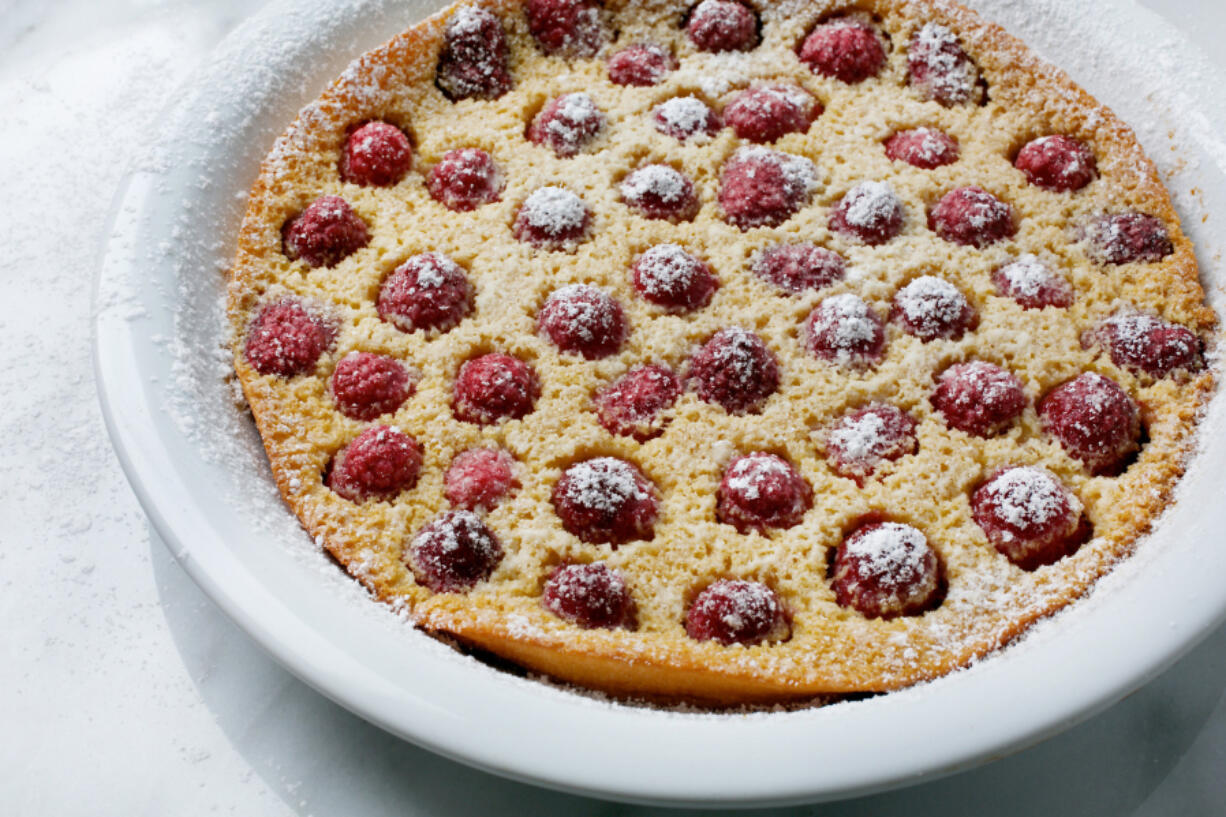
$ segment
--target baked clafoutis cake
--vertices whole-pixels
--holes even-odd
[[[728,705],[892,690],[966,667],[1079,597],[1132,550],[1170,500],[1214,380],[1207,364],[1216,318],[1206,305],[1192,249],[1153,166],[1121,120],[999,28],[954,3],[895,0],[766,3],[735,0],[484,0],[450,7],[355,61],[278,139],[253,187],[228,290],[234,363],[282,495],[307,530],[353,577],[422,628],[546,676],[622,696]]]

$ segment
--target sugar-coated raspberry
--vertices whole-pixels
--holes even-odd
[[[734,526],[741,534],[753,531],[763,532],[771,528],[789,528],[799,523],[812,503],[812,489],[791,463],[779,456],[765,452],[755,452],[733,459],[725,471],[717,493],[717,517],[719,521]]]
[[[445,95],[453,101],[464,99],[496,99],[508,91],[513,84],[509,69],[509,52],[504,29],[500,20],[487,9],[475,5],[461,6],[447,21],[444,34],[444,44],[436,71],[436,82]]]
[[[784,222],[808,203],[817,184],[817,170],[808,159],[759,147],[744,147],[739,149],[723,167],[719,199],[724,220],[743,231],[756,227],[774,227]]]
[[[349,135],[342,153],[339,169],[341,180],[361,185],[390,186],[399,182],[411,167],[413,155],[411,146],[407,137],[400,129],[386,122],[372,121],[356,129]]]
[[[657,106],[653,112],[653,120],[656,130],[683,142],[696,137],[710,137],[717,133],[722,126],[722,119],[706,103],[693,96],[671,98]]]
[[[623,203],[647,219],[678,221],[690,221],[698,212],[699,204],[693,183],[686,176],[669,165],[659,164],[649,164],[630,173],[621,183],[620,190]]]
[[[1050,564],[1067,555],[1080,544],[1084,530],[1081,503],[1047,470],[1036,467],[1010,467],[999,471],[972,493],[971,502],[973,517],[992,545],[1012,562],[1025,569],[1031,570],[1043,565]]]
[[[652,43],[632,44],[608,58],[608,70],[611,81],[619,85],[647,87],[656,85],[670,72],[678,67],[677,61],[665,47]]]
[[[890,136],[884,143],[885,154],[890,159],[903,162],[922,169],[932,169],[951,164],[959,158],[959,144],[953,137],[937,129],[926,127],[919,127],[914,129],[899,131]]]
[[[987,437],[1000,433],[1019,417],[1028,403],[1022,382],[1012,373],[985,361],[971,361],[950,366],[938,377],[937,386],[931,398],[932,406],[943,415],[948,426],[974,436]]]
[[[909,83],[919,91],[922,98],[935,101],[945,107],[983,101],[984,91],[978,69],[954,34],[945,26],[935,23],[927,23],[911,38],[908,55]]]
[[[1044,262],[1034,254],[1024,254],[1016,260],[1001,266],[993,271],[992,280],[1000,296],[1012,298],[1025,309],[1041,309],[1048,306],[1063,308],[1071,305],[1073,301],[1073,290],[1068,281],[1058,275]]]
[[[812,95],[797,85],[776,83],[756,85],[737,94],[724,108],[723,119],[739,138],[760,143],[772,142],[789,133],[802,133],[807,131],[821,109]]]
[[[1157,262],[1173,252],[1174,247],[1165,224],[1159,219],[1153,216],[1136,212],[1103,215],[1084,227],[1082,238],[1088,241],[1090,254],[1099,263],[1120,264],[1136,262]]]
[[[397,429],[384,425],[367,427],[334,458],[327,481],[328,487],[344,498],[356,503],[372,500],[385,501],[393,499],[404,490],[411,489],[417,482],[422,464],[421,449],[414,438]]]
[[[534,369],[523,360],[500,353],[490,353],[467,361],[460,367],[454,387],[454,409],[457,419],[482,425],[490,425],[505,419],[519,419],[531,412],[540,393],[540,383]]]
[[[874,403],[843,416],[824,433],[823,447],[827,461],[832,469],[841,476],[853,479],[862,486],[864,480],[872,476],[878,466],[887,461],[893,461],[916,451],[918,443],[915,434],[916,420],[907,413],[890,404]]]
[[[636,292],[647,301],[675,312],[687,312],[704,307],[709,303],[718,285],[718,281],[708,265],[684,250],[681,246],[671,243],[663,243],[651,247],[636,259],[633,266],[633,282]]]
[[[691,11],[686,27],[688,37],[698,49],[711,52],[748,51],[758,44],[758,21],[756,13],[745,5],[734,0],[703,0]]]
[[[531,142],[551,148],[557,156],[564,158],[573,157],[591,143],[604,126],[607,118],[587,93],[577,92],[558,96],[546,104],[534,119],[527,131],[527,136]]]
[[[286,223],[283,229],[283,252],[291,261],[301,259],[312,267],[332,267],[369,243],[368,226],[342,197],[326,194],[312,202],[303,212]]]
[[[406,332],[421,330],[447,332],[472,311],[473,288],[459,265],[442,253],[430,252],[412,256],[392,272],[382,283],[376,306],[379,317]]]
[[[880,319],[867,303],[854,294],[842,294],[824,299],[810,314],[804,324],[804,339],[807,349],[819,358],[843,367],[858,369],[866,368],[880,361],[885,349],[884,328]]]
[[[719,405],[730,414],[757,413],[778,387],[780,379],[776,357],[758,336],[740,327],[732,327],[721,330],[711,337],[691,358],[690,376],[699,399]]]
[[[464,148],[447,152],[430,171],[427,184],[431,197],[452,211],[470,211],[482,205],[498,201],[506,182],[500,169],[487,152],[476,148]]]
[[[336,333],[331,323],[295,299],[286,298],[263,305],[250,324],[244,350],[249,363],[259,374],[292,377],[312,371],[320,357],[331,345]]]
[[[586,542],[616,546],[634,540],[650,540],[654,534],[654,524],[658,515],[658,496],[654,485],[631,463],[613,457],[598,457],[569,466],[555,485],[552,494],[552,502],[564,529]]]
[[[664,414],[675,402],[681,391],[681,384],[675,374],[665,366],[652,364],[635,367],[599,391],[594,398],[598,418],[602,426],[614,434],[632,437],[641,442],[661,434],[669,419]]]
[[[1058,441],[1069,455],[1080,460],[1092,474],[1113,474],[1139,446],[1141,426],[1138,406],[1120,386],[1110,379],[1093,372],[1087,372],[1054,388],[1039,404],[1039,413],[1044,429]]]
[[[517,485],[513,467],[513,461],[509,454],[499,449],[483,448],[473,448],[457,454],[446,472],[444,481],[446,498],[456,508],[475,511],[489,511],[496,507]]]
[[[440,514],[413,537],[404,559],[418,582],[436,593],[466,592],[491,575],[503,558],[504,552],[497,537],[476,514],[466,510],[454,510]]]
[[[383,414],[395,412],[415,390],[415,381],[403,364],[394,358],[366,352],[351,352],[337,364],[330,381],[330,389],[337,406],[344,415],[356,420],[369,421]]]
[[[861,183],[851,189],[832,210],[829,219],[829,227],[834,231],[874,246],[887,242],[900,233],[904,222],[904,206],[889,182],[870,181]]]
[[[1124,312],[1108,318],[1092,333],[1092,339],[1104,345],[1116,365],[1138,374],[1142,373],[1158,379],[1179,371],[1193,373],[1203,369],[1203,343],[1197,335],[1185,327],[1163,321],[1153,316],[1137,312]]]
[[[791,631],[788,614],[776,593],[766,585],[756,581],[721,579],[712,583],[696,596],[686,613],[685,625],[688,636],[698,641],[714,640],[724,646],[739,645],[747,646],[788,640]]]
[[[609,37],[601,18],[600,5],[592,0],[528,0],[525,7],[530,31],[546,54],[570,57],[592,57],[599,51]]]
[[[636,616],[635,606],[623,575],[602,562],[586,564],[564,564],[554,569],[544,587],[542,600],[545,607],[561,618],[585,628],[634,628]]]
[[[554,186],[546,186],[536,190],[526,198],[520,208],[515,221],[513,231],[516,238],[541,249],[559,251],[570,251],[587,236],[591,220],[590,211],[580,197],[565,189]]]
[[[1096,166],[1094,155],[1082,141],[1058,134],[1036,138],[1025,145],[1019,152],[1014,163],[1031,184],[1053,192],[1068,192],[1077,190],[1089,184],[1095,176]]]
[[[922,532],[910,525],[888,522],[864,524],[846,538],[836,551],[833,567],[832,584],[839,605],[857,610],[867,618],[891,619],[899,616],[918,615],[931,608],[937,597],[940,584],[940,564],[937,555]]]
[[[777,244],[762,251],[754,258],[751,269],[756,276],[790,294],[800,294],[811,290],[815,291],[842,279],[845,274],[846,263],[841,255],[810,243]]]
[[[922,276],[913,280],[895,294],[890,318],[900,324],[905,331],[925,342],[940,339],[957,340],[977,324],[977,315],[963,294],[949,282],[933,276]]]
[[[945,240],[961,245],[982,248],[1015,235],[1017,231],[1014,208],[976,185],[954,189],[945,194],[929,212],[929,227]]]
[[[557,289],[548,297],[538,313],[538,329],[561,351],[580,355],[589,360],[600,359],[617,353],[626,337],[628,329],[623,309],[617,301],[598,288],[584,284],[572,284]]]
[[[885,51],[881,40],[869,25],[853,18],[835,18],[819,25],[806,37],[799,50],[799,58],[816,74],[839,79],[847,83],[857,83],[876,75],[885,63]]]

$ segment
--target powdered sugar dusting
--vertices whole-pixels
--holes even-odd
[[[1067,493],[1054,476],[1044,469],[1033,467],[1017,467],[1004,471],[990,482],[987,492],[994,504],[997,515],[1004,521],[1015,528],[1023,530],[1044,526],[1067,513],[1066,509],[1071,501],[1076,504],[1074,518],[1080,515],[1080,506],[1076,499]]]
[[[678,245],[673,243],[666,243],[653,246],[643,253],[636,264],[638,275],[637,282],[649,293],[660,298],[685,289],[695,277],[703,272],[701,262]]]
[[[587,217],[587,207],[580,197],[566,189],[554,186],[545,186],[534,191],[524,202],[521,214],[531,226],[554,236],[564,235],[582,228]]]
[[[639,474],[628,462],[612,457],[598,457],[577,464],[567,469],[566,474],[569,495],[575,503],[582,507],[611,514],[616,513],[631,503],[647,500],[650,495],[641,487]]]
[[[913,280],[896,294],[895,302],[912,324],[920,326],[929,325],[948,325],[958,320],[969,307],[966,299],[958,289],[943,279],[926,275]]]
[[[682,141],[693,139],[700,141],[709,137],[708,131],[712,125],[713,111],[702,101],[693,95],[671,98],[657,106],[654,111],[658,128]]]
[[[845,204],[843,211],[845,220],[854,226],[870,230],[877,230],[894,221],[901,219],[903,215],[903,205],[893,188],[887,181],[868,181],[858,185],[848,192],[844,200]]]
[[[664,202],[680,202],[687,198],[692,188],[686,177],[669,165],[651,164],[634,171],[621,184],[621,194],[628,203],[640,202],[645,196],[653,196]]]
[[[846,540],[843,546],[858,563],[858,572],[865,577],[871,577],[876,584],[890,592],[906,588],[928,572],[926,562],[931,550],[923,533],[916,528],[906,524],[887,522],[864,530]]]

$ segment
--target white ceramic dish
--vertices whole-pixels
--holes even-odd
[[[420,19],[437,5],[429,0],[368,0],[341,10],[322,0],[306,3],[275,2],[247,22],[220,47],[169,115],[153,168],[132,176],[121,195],[97,290],[96,365],[104,412],[120,459],[153,524],[189,573],[226,612],[300,678],[353,711],[414,743],[493,772],[574,792],[634,801],[677,804],[782,804],[848,796],[946,774],[1033,743],[1113,703],[1172,662],[1226,616],[1226,502],[1226,434],[1207,433],[1175,505],[1137,553],[1084,601],[1033,630],[1023,642],[966,671],[900,693],[820,709],[739,715],[668,712],[623,706],[503,674],[432,641],[366,596],[314,546],[279,501],[253,427],[235,408],[225,388],[221,308],[224,268],[244,205],[242,195],[276,134],[354,57]],[[1179,209],[1199,249],[1214,306],[1222,313],[1224,278],[1216,255],[1226,235],[1226,145],[1214,140],[1226,117],[1195,100],[1215,100],[1212,74],[1195,53],[1161,44],[1179,36],[1147,12],[1111,0],[1089,0],[1075,8],[990,1],[974,4],[1046,54],[1058,54],[1077,80],[1135,124],[1151,155],[1179,170],[1169,177]],[[1135,43],[1167,60],[1167,72],[1140,72],[1120,42]],[[1226,430],[1226,398],[1218,395],[1204,428]],[[1167,148],[1168,132],[1175,133],[1176,157]]]

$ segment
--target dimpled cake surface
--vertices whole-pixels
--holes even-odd
[[[887,691],[944,675],[992,652],[1082,595],[1135,546],[1170,500],[1214,380],[1207,364],[1217,319],[1206,305],[1191,245],[1155,171],[1126,124],[1007,34],[954,3],[888,0],[743,3],[738,0],[482,0],[450,7],[357,59],[278,139],[252,190],[227,295],[235,367],[283,497],[311,537],[363,585],[418,626],[556,679],[623,696],[725,705]]]

